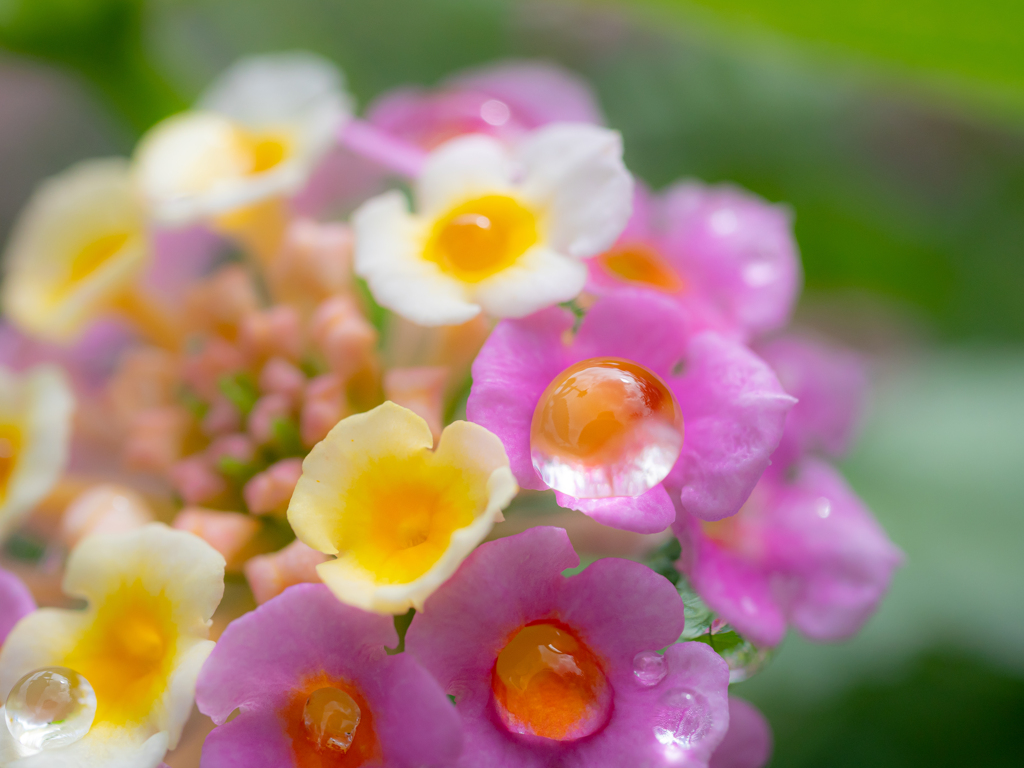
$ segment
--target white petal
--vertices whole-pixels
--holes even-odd
[[[496,139],[482,134],[471,134],[449,140],[431,152],[416,183],[416,201],[417,213],[429,218],[437,217],[454,207],[469,200],[489,194],[505,194],[512,188],[513,174],[512,160],[506,146]]]
[[[607,250],[622,232],[631,215],[633,178],[623,164],[621,136],[617,132],[597,126],[579,123],[555,123],[541,128],[527,135],[517,148],[516,159],[523,166],[524,177],[520,188],[523,196],[539,209],[546,211],[547,243],[556,250],[578,258],[588,258]]]
[[[585,264],[577,259],[566,256],[545,246],[533,246],[511,266],[478,284],[471,295],[490,316],[502,318],[516,318],[526,316],[543,308],[575,298],[581,291],[586,283],[587,271]]]
[[[422,258],[426,227],[423,222],[409,214],[405,199],[398,191],[391,191],[368,201],[353,214],[352,221],[354,237],[354,271],[366,280],[372,295],[379,304],[418,324],[428,326],[462,324],[479,313],[480,307],[466,299],[466,293],[462,283],[443,274],[437,265]]]
[[[168,734],[164,732],[157,733],[147,738],[140,736],[138,732],[127,729],[94,728],[80,740],[63,748],[46,750],[31,756],[14,759],[13,740],[6,728],[0,729],[0,766],[7,768],[155,768],[161,763],[168,748]]]
[[[40,366],[21,376],[0,368],[0,419],[19,424],[22,431],[22,446],[8,483],[7,492],[0,507],[0,542],[15,527],[28,512],[52,490],[66,465],[70,443],[74,397],[63,371],[53,366]]]

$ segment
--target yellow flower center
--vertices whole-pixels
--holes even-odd
[[[0,504],[5,500],[8,494],[10,481],[16,468],[23,441],[22,433],[19,425],[7,423],[8,424],[0,424]]]
[[[256,174],[271,170],[282,162],[290,153],[291,143],[285,135],[270,133],[253,133],[238,128],[240,146],[250,159],[249,174]]]
[[[98,609],[93,622],[66,659],[65,665],[77,671],[93,685],[97,699],[96,723],[105,722],[120,725],[138,722],[145,719],[166,690],[174,667],[178,632],[174,622],[171,601],[164,593],[150,594],[140,581],[122,585]]]
[[[349,553],[360,566],[373,574],[378,581],[385,583],[407,583],[423,575],[434,565],[447,549],[453,532],[472,523],[476,513],[486,502],[459,469],[436,462],[431,451],[425,450],[407,457],[384,457],[371,464],[349,487],[337,525],[335,538],[338,551]]]
[[[632,245],[612,249],[599,257],[602,264],[608,271],[629,282],[641,283],[668,293],[677,293],[685,287],[684,282],[676,271],[672,269],[656,251],[644,245]]]
[[[436,222],[429,237],[424,253],[424,259],[437,263],[444,272],[464,282],[479,282],[513,265],[538,239],[538,222],[534,214],[511,197],[500,195],[489,195],[466,202],[454,208]]]
[[[65,293],[73,289],[78,283],[91,277],[121,251],[131,237],[131,232],[114,232],[99,237],[83,246],[70,262],[67,274],[57,293]]]

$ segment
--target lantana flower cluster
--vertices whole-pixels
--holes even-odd
[[[188,724],[193,705],[214,724],[202,745],[201,768],[369,766],[764,766],[771,752],[771,730],[754,706],[729,694],[729,685],[759,671],[791,627],[814,641],[853,636],[877,608],[902,557],[833,464],[853,441],[867,382],[857,355],[787,329],[802,281],[790,210],[731,186],[684,180],[654,193],[626,169],[621,135],[607,126],[586,83],[551,65],[513,61],[454,76],[434,89],[402,88],[379,97],[359,118],[338,68],[311,53],[242,59],[214,83],[192,108],[151,128],[130,159],[87,160],[38,187],[6,248],[0,370],[0,530],[10,571],[0,570],[0,767],[154,768],[179,744],[207,733]]]

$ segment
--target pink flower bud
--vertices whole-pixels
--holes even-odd
[[[189,414],[177,405],[146,409],[136,414],[129,424],[123,447],[123,458],[129,469],[162,473],[168,471],[175,461],[180,458],[184,439],[190,419]]]
[[[221,377],[235,373],[244,367],[246,361],[239,349],[226,341],[217,337],[210,337],[201,351],[188,357],[184,364],[182,374],[184,381],[202,398],[209,401],[214,400],[218,394],[218,382]]]
[[[213,467],[209,459],[200,453],[178,462],[170,470],[171,482],[187,504],[197,504],[207,502],[215,498],[225,491],[227,487],[225,480]]]
[[[302,460],[298,458],[290,458],[278,462],[252,478],[246,485],[243,492],[246,503],[252,514],[264,514],[285,511],[302,471]]]
[[[320,581],[316,571],[316,566],[327,560],[327,556],[309,547],[297,539],[278,552],[254,557],[245,564],[244,572],[248,580],[257,604],[262,604],[281,593],[288,587],[301,583],[316,583]]]
[[[347,225],[335,223],[321,224],[309,219],[296,219],[289,225],[282,251],[272,264],[269,271],[269,280],[275,296],[302,306],[314,306],[330,296],[341,292],[348,287],[352,268],[352,235]]]
[[[364,366],[377,344],[377,331],[365,318],[350,297],[336,296],[325,301],[318,308],[312,319],[310,331],[313,342],[323,355],[330,369],[342,377],[347,378]]]
[[[305,402],[301,411],[300,422],[301,437],[304,445],[311,447],[323,439],[330,430],[346,413],[343,384],[340,378],[333,374],[326,374],[310,380],[306,389]]]
[[[443,398],[448,372],[445,367],[423,367],[421,368],[394,368],[385,373],[383,385],[385,398],[412,411],[426,420],[436,441],[440,436],[443,425]]]
[[[239,335],[239,344],[247,358],[252,361],[259,361],[276,356],[284,357],[291,360],[297,360],[302,352],[302,324],[298,313],[292,306],[278,305],[264,311],[254,312],[247,314],[242,322]]]
[[[306,383],[306,377],[301,370],[290,362],[280,357],[273,357],[265,364],[259,376],[259,387],[262,392],[284,395],[294,402],[298,402]]]
[[[273,437],[273,425],[276,420],[291,417],[291,402],[286,396],[279,394],[267,394],[258,400],[249,415],[248,422],[248,432],[257,445],[261,445],[271,441]]]
[[[194,286],[185,297],[186,314],[191,326],[199,330],[218,334],[231,340],[236,336],[238,326],[244,316],[259,309],[259,301],[252,279],[246,269],[240,265],[230,265],[220,269],[210,278]]]
[[[200,537],[220,553],[226,560],[229,568],[236,568],[241,565],[246,548],[260,529],[260,522],[243,513],[207,509],[191,506],[185,508],[178,514],[173,523],[174,528],[192,533]]]
[[[229,457],[241,462],[247,462],[252,459],[255,452],[255,447],[248,435],[241,433],[235,433],[221,436],[212,442],[204,453],[215,466],[223,457]]]
[[[211,402],[209,409],[203,418],[201,428],[204,434],[211,437],[227,432],[234,432],[240,428],[242,420],[241,415],[233,403],[223,396],[218,394]]]
[[[180,379],[180,365],[176,355],[161,349],[150,347],[143,347],[126,351],[107,388],[107,396],[113,410],[121,423],[127,423],[141,410],[163,406],[173,402]]]
[[[103,484],[91,487],[75,498],[66,510],[61,520],[60,531],[61,538],[69,548],[73,548],[80,540],[89,535],[127,532],[141,527],[155,519],[153,511],[141,496],[129,488],[113,484]]]

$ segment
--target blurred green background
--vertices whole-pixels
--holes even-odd
[[[876,387],[863,438],[843,468],[909,558],[882,609],[857,639],[839,646],[815,646],[791,636],[767,671],[736,689],[766,711],[777,733],[776,766],[1014,766],[1024,764],[1024,336],[1024,3],[1014,0],[967,3],[944,0],[589,0],[7,0],[0,0],[0,238],[38,180],[85,156],[128,152],[143,128],[189,102],[213,76],[240,54],[294,48],[315,49],[342,64],[361,103],[396,84],[434,82],[454,70],[505,57],[541,57],[569,66],[593,82],[612,125],[624,133],[630,167],[657,188],[683,176],[737,183],[792,206],[807,275],[798,320],[872,354]]]

